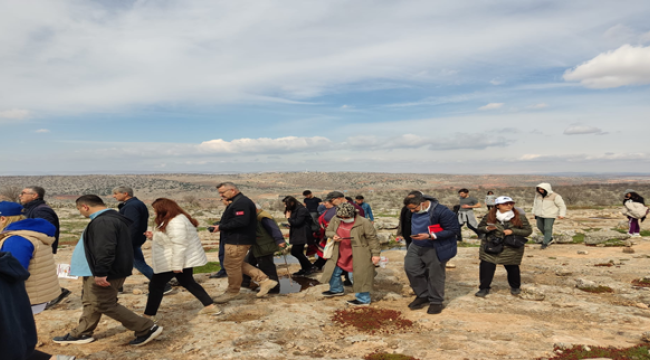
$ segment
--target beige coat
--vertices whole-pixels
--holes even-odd
[[[171,219],[164,232],[156,229],[154,232],[152,248],[153,269],[156,274],[174,271],[180,271],[186,268],[191,268],[205,265],[208,261],[196,228],[185,215],[181,214]]]
[[[58,279],[57,270],[52,251],[52,244],[56,238],[38,232],[26,230],[16,230],[3,233],[0,242],[0,249],[6,240],[12,236],[19,236],[31,242],[34,247],[33,257],[30,261],[28,269],[30,276],[25,283],[26,290],[29,296],[31,305],[43,304],[51,301],[55,299],[61,294],[61,290]]]
[[[648,207],[647,207],[641,203],[629,200],[624,203],[625,207],[621,211],[624,216],[628,216],[636,219],[640,219],[648,214]]]
[[[375,273],[375,267],[372,261],[372,256],[380,256],[381,249],[374,226],[368,219],[361,217],[357,215],[353,226],[350,233],[352,249],[353,269],[353,290],[355,293],[368,292],[372,291]],[[334,254],[325,264],[320,281],[322,283],[329,283],[337,263],[339,256],[339,243],[335,243]],[[333,217],[328,226],[325,234],[329,238],[335,236],[341,221],[338,217]]]
[[[538,217],[547,218],[566,217],[566,206],[562,198],[559,194],[553,192],[551,185],[548,183],[541,183],[536,186],[547,191],[547,196],[544,197],[536,191],[533,206],[533,214]]]

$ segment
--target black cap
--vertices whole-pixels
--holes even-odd
[[[325,201],[330,201],[333,199],[340,198],[344,198],[345,196],[342,192],[338,191],[332,191],[327,194],[324,200]]]

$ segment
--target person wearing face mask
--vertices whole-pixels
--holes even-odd
[[[480,262],[479,269],[480,284],[479,290],[475,295],[479,297],[485,297],[490,291],[490,287],[497,265],[504,265],[507,272],[507,277],[511,290],[511,295],[519,295],[521,283],[519,266],[523,258],[525,246],[525,238],[532,233],[532,228],[523,212],[519,209],[514,208],[515,202],[510,197],[502,196],[495,199],[495,206],[482,220],[478,227],[478,231],[487,235],[482,241],[479,253]],[[504,239],[509,236],[514,237],[519,237],[520,241],[517,245],[506,240],[502,251],[498,254],[491,254],[485,251],[486,242],[493,237]]]
[[[551,185],[548,183],[539,183],[536,188],[536,193],[533,205],[533,213],[536,219],[538,229],[543,233],[544,239],[540,249],[545,249],[549,246],[554,243],[553,234],[553,228],[555,219],[564,219],[567,210],[564,202],[561,196],[553,191]]]
[[[345,295],[343,283],[341,277],[344,271],[348,272],[355,295],[355,299],[347,301],[347,305],[356,306],[368,305],[371,301],[370,292],[372,291],[375,272],[375,265],[379,262],[381,249],[374,226],[369,220],[355,212],[354,205],[347,203],[341,203],[336,208],[336,216],[331,219],[326,231],[326,236],[335,240],[333,255],[324,266],[323,274],[320,280],[321,283],[329,283],[331,289],[321,294],[326,297],[340,296]]]
[[[649,209],[645,206],[644,199],[638,193],[631,189],[626,189],[623,202],[624,208],[621,212],[625,216],[627,216],[629,223],[629,229],[628,234],[631,237],[641,237],[639,219],[642,223],[646,218]]]
[[[412,212],[411,221],[411,235],[412,243],[408,248],[404,263],[404,268],[416,298],[407,306],[412,310],[420,309],[429,304],[427,314],[440,314],[443,309],[447,261],[454,257],[457,253],[457,243],[456,238],[460,230],[457,216],[445,206],[441,206],[438,201],[429,199],[420,194],[404,198],[404,205]]]

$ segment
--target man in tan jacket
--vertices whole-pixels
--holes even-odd
[[[536,193],[533,206],[533,213],[537,221],[537,226],[544,236],[544,238],[541,249],[545,249],[549,246],[554,243],[553,236],[553,226],[556,218],[559,219],[563,219],[566,215],[566,206],[561,196],[553,191],[550,183],[539,183],[536,188]]]

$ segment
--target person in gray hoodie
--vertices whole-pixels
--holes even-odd
[[[533,205],[533,213],[535,216],[537,222],[537,226],[540,231],[545,236],[542,244],[541,249],[545,249],[549,246],[554,243],[553,236],[553,228],[555,219],[563,219],[566,215],[566,206],[561,196],[553,191],[551,185],[548,183],[541,183],[536,186],[536,193]]]

